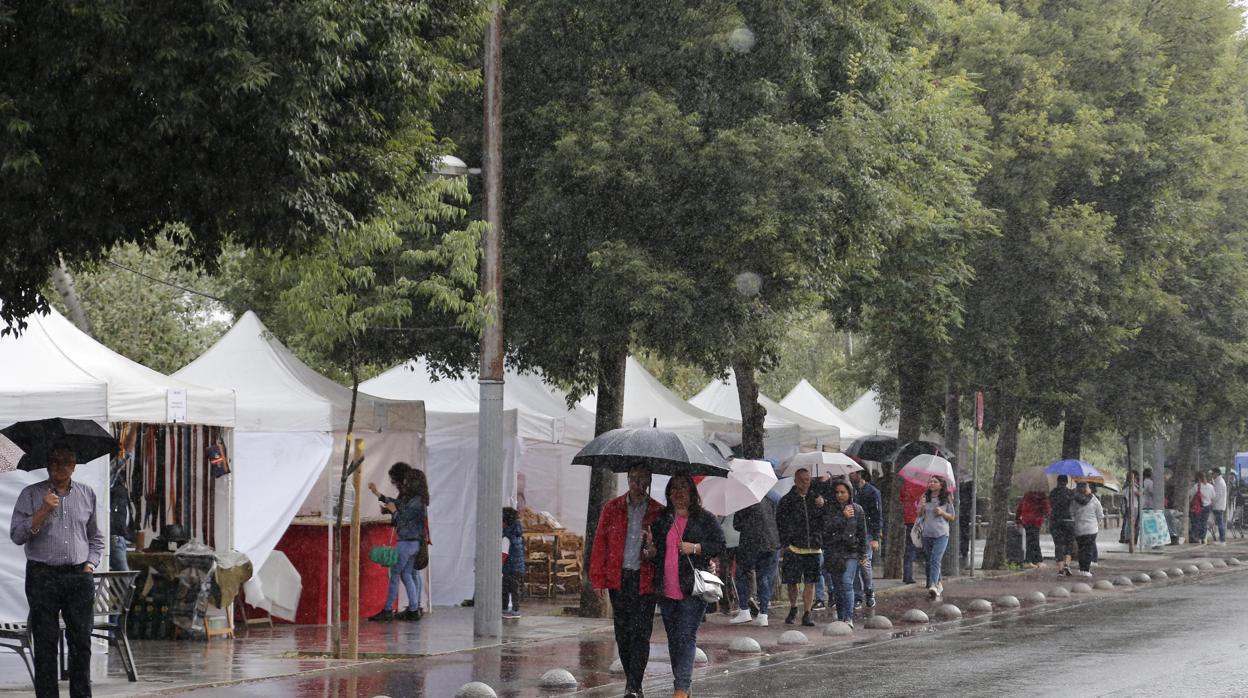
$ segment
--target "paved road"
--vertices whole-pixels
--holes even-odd
[[[797,661],[783,661],[752,671],[722,675],[696,682],[694,688],[699,698],[752,696],[794,698],[847,694],[855,696],[1122,696],[1248,696],[1248,576],[1233,573],[1203,581],[1146,590],[1108,600],[1060,607],[1053,611],[977,624],[953,631],[939,631]],[[656,682],[647,694],[666,695],[671,686]]]

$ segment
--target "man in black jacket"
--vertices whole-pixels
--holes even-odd
[[[808,470],[800,469],[795,473],[793,489],[782,498],[777,514],[777,527],[783,555],[781,569],[783,583],[787,585],[790,608],[785,623],[790,625],[795,622],[797,614],[797,584],[804,584],[802,626],[815,626],[810,614],[814,599],[815,585],[821,574],[820,565],[820,556],[824,526],[824,498],[811,491],[811,477]]]
[[[741,534],[736,551],[736,570],[735,583],[737,591],[739,612],[730,622],[736,624],[751,622],[751,614],[748,604],[750,597],[750,577],[752,572],[756,575],[759,605],[758,616],[752,620],[755,626],[768,626],[768,612],[777,569],[777,551],[781,545],[776,520],[776,507],[769,498],[764,497],[759,503],[736,512],[733,518],[733,528]]]
[[[1068,488],[1068,475],[1062,474],[1057,476],[1057,486],[1049,493],[1049,501],[1051,506],[1049,526],[1055,547],[1055,556],[1058,576],[1071,576],[1070,566],[1072,549],[1074,544],[1074,530],[1072,506],[1075,493]]]

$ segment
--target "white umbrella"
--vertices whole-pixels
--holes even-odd
[[[19,462],[25,454],[25,452],[4,435],[0,434],[0,472],[10,472],[16,470],[17,466]]]
[[[771,464],[765,461],[732,459],[727,478],[704,478],[697,486],[702,505],[708,511],[719,516],[726,516],[759,502],[776,483],[777,478]]]
[[[952,465],[948,460],[938,456],[927,454],[919,454],[904,465],[898,473],[903,479],[916,484],[926,485],[932,476],[936,476],[941,478],[945,481],[948,491],[952,492],[956,490],[957,484]]]
[[[835,452],[814,451],[797,454],[785,461],[781,474],[786,477],[795,475],[798,469],[807,469],[813,478],[825,475],[835,476],[846,476],[852,472],[863,470],[863,467],[846,454]]]

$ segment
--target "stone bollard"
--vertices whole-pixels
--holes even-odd
[[[835,621],[826,625],[823,630],[823,635],[831,637],[850,636],[853,634],[853,629],[847,623],[840,621]]]
[[[968,604],[968,612],[985,613],[992,612],[993,608],[992,603],[985,599],[975,599]]]
[[[1055,598],[1062,599],[1069,598],[1070,594],[1070,590],[1065,587],[1058,586],[1051,590],[1047,595],[1050,598]]]
[[[1211,570],[1215,567],[1211,561],[1204,560],[1197,563],[1198,569],[1206,571]]]
[[[892,629],[893,625],[890,619],[885,616],[879,615],[874,615],[867,618],[864,623],[864,628],[875,630],[885,630]]]
[[[1163,580],[1168,579],[1169,575],[1165,570],[1159,569],[1149,573],[1151,578],[1155,581]]]
[[[1072,585],[1070,589],[1069,593],[1074,594],[1084,594],[1092,592],[1092,587],[1086,583],[1079,582]]]
[[[919,609],[910,609],[903,614],[900,621],[907,623],[925,623],[929,622],[929,617],[925,612]]]
[[[497,698],[497,695],[493,689],[485,683],[479,682],[470,682],[460,687],[454,695],[454,698]]]
[[[1012,609],[1019,608],[1021,604],[1019,599],[1015,596],[1011,595],[1004,595],[997,598],[995,604],[1001,608]]]
[[[1228,566],[1224,560],[1215,558],[1211,562],[1212,568],[1221,569],[1226,569]]]
[[[1039,605],[1047,602],[1047,598],[1044,593],[1037,591],[1027,593],[1022,600],[1029,604]]]
[[[1224,560],[1227,565],[1232,566],[1240,566],[1242,563],[1238,558],[1234,557],[1229,557]]]
[[[1149,574],[1142,572],[1138,572],[1133,574],[1130,578],[1133,584],[1150,583],[1152,579]]]
[[[1196,575],[1200,572],[1200,568],[1193,564],[1190,564],[1183,567],[1183,570],[1186,575]]]
[[[1115,577],[1112,581],[1112,584],[1118,586],[1133,586],[1133,583],[1130,577],[1125,575]]]
[[[747,654],[754,654],[761,653],[762,649],[759,643],[751,637],[738,637],[733,639],[729,646],[729,651],[734,653]]]
[[[695,655],[694,660],[695,664],[705,664],[709,663],[709,659],[705,652],[700,648],[695,648]]]
[[[955,604],[943,604],[934,610],[934,614],[938,619],[948,621],[961,619],[963,615],[961,610]]]
[[[1101,579],[1103,580],[1098,580],[1093,584],[1093,588],[1100,590],[1112,590],[1114,587],[1114,583],[1109,580]],[[1129,582],[1129,578],[1127,581]]]
[[[781,645],[789,646],[798,645],[804,645],[809,644],[809,639],[802,631],[796,630],[790,630],[783,633],[777,642]]]
[[[1166,571],[1169,576],[1175,578],[1181,577],[1185,575],[1185,570],[1179,567],[1174,567],[1167,570]]]
[[[612,663],[609,668],[609,673],[616,674],[623,674],[624,672],[622,661],[617,658]]]
[[[551,669],[544,673],[539,680],[539,685],[544,688],[552,688],[556,689],[569,688],[576,688],[578,683],[574,676],[568,671],[563,669]]]

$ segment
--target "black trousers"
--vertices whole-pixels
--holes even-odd
[[[502,578],[502,608],[504,611],[509,610],[519,611],[520,605],[520,597],[523,578],[523,574],[517,573],[503,573]]]
[[[1096,552],[1096,546],[1097,534],[1077,535],[1076,540],[1078,548],[1078,557],[1079,569],[1082,571],[1090,571],[1090,567]]]
[[[615,636],[619,655],[626,677],[626,692],[640,689],[649,657],[650,643],[657,600],[655,595],[642,595],[639,590],[639,571],[622,570],[620,591],[613,590],[609,592],[612,605]]]
[[[1036,564],[1043,562],[1043,557],[1040,544],[1040,527],[1036,526],[1025,526],[1024,530],[1026,538],[1026,545],[1024,559],[1025,562]]]
[[[82,571],[82,565],[50,566],[31,561],[26,566],[25,590],[30,609],[30,617],[33,639],[36,697],[41,698],[55,698],[59,696],[58,681],[58,641],[60,633],[59,618],[63,618],[69,658],[68,668],[71,698],[86,698],[91,696],[90,663],[91,644],[90,637],[93,624],[92,608],[94,593],[93,575]]]

